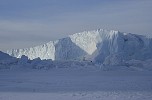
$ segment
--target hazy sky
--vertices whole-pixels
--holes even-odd
[[[33,46],[45,43],[51,40],[55,40],[66,36],[70,34],[87,30],[92,30],[100,28],[114,30],[119,30],[123,32],[127,32],[141,34],[146,34],[152,36],[152,0],[0,0],[0,50],[4,50],[14,48],[20,48]]]

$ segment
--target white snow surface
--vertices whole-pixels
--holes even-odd
[[[123,66],[121,65],[117,65],[120,60],[109,60],[112,61],[116,61],[116,63],[111,63],[111,65],[101,64],[101,65],[94,62],[88,61],[87,60],[81,61],[74,60],[58,61],[53,61],[49,59],[47,60],[42,60],[38,58],[30,60],[24,55],[19,58],[9,58],[0,60],[0,100],[62,100],[119,100],[152,100],[152,62],[152,58],[144,61],[138,60],[134,60],[134,59],[123,62]],[[115,55],[111,57],[113,59],[119,55]]]
[[[56,68],[48,70],[42,70],[32,69],[25,68],[27,69],[9,70],[0,70],[0,100],[62,100],[116,100],[152,100],[152,77],[151,79],[152,73],[149,71],[104,71],[91,68],[92,69],[86,68]]]
[[[43,45],[38,46],[29,48],[8,50],[7,53],[12,56],[19,58],[23,55],[25,55],[29,57],[27,58],[33,59],[38,58],[43,59],[62,60],[79,60],[85,58],[99,63],[103,63],[106,59],[110,61],[111,57],[107,58],[106,57],[114,55],[117,55],[122,56],[122,60],[129,60],[133,59],[142,60],[151,59],[152,57],[152,39],[144,36],[129,33],[125,33],[117,31],[111,30],[98,29],[98,30],[89,31],[85,31],[80,33],[73,34],[68,37],[64,38],[54,41],[50,41],[50,42]]]

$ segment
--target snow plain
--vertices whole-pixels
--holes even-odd
[[[93,65],[92,67],[69,68],[54,68],[47,70],[43,69],[39,70],[37,69],[21,68],[9,70],[8,69],[4,69],[0,70],[0,100],[62,100],[116,100],[152,100],[152,72],[150,71],[132,71],[130,70],[104,71],[99,68],[95,68]]]

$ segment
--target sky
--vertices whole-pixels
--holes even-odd
[[[122,32],[125,32],[139,34],[143,34],[148,36],[152,36],[152,8],[152,0],[0,0],[0,50],[4,51],[8,49],[25,48],[34,46],[46,43],[50,41],[65,37],[72,34],[79,32],[99,29],[118,30]]]

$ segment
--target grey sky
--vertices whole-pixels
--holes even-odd
[[[152,12],[151,14],[152,6],[152,0],[1,0],[0,7],[0,50],[4,50],[14,48],[19,48],[35,46],[41,44],[45,43],[51,40],[55,40],[66,36],[70,34],[87,30],[92,30],[100,28],[112,30],[118,30],[120,31],[147,35],[152,36]]]

